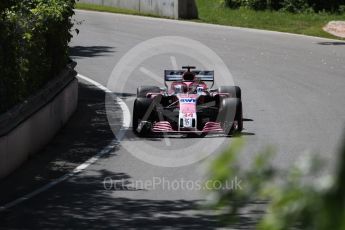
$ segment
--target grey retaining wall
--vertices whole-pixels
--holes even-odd
[[[128,9],[137,11],[143,13],[156,15],[171,18],[177,19],[181,18],[186,19],[191,19],[198,18],[198,13],[196,4],[195,0],[78,0],[82,3],[87,3],[99,5],[110,6],[118,8]]]
[[[17,106],[6,113],[0,116],[0,179],[6,177],[28,159],[29,156],[36,153],[51,141],[56,134],[67,122],[76,109],[78,101],[78,81],[75,77],[77,73],[73,69],[75,65],[73,63],[63,71],[59,77],[52,81],[36,95],[30,98],[22,104]]]

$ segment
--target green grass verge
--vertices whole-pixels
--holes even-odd
[[[199,13],[199,21],[208,23],[225,25],[261,29],[284,32],[331,38],[336,38],[336,37],[327,33],[322,29],[329,21],[336,20],[345,20],[345,15],[338,15],[323,13],[312,13],[294,14],[285,12],[273,11],[257,11],[246,9],[231,9],[222,7],[217,1],[211,0],[196,0],[197,2]]]
[[[322,30],[323,26],[327,24],[329,21],[336,20],[345,20],[345,15],[339,15],[324,13],[312,13],[294,14],[285,12],[269,11],[255,11],[247,9],[231,9],[225,8],[219,5],[218,1],[210,0],[196,0],[199,12],[199,19],[193,21],[200,22],[232,26],[252,28],[284,32],[329,38],[340,39]],[[116,13],[157,17],[159,16],[148,14],[143,14],[137,11],[117,8],[106,6],[102,6],[91,4],[77,3],[76,8],[80,9]]]

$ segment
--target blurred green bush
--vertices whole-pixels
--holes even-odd
[[[35,92],[58,73],[68,63],[68,43],[72,37],[71,33],[71,29],[73,25],[71,18],[74,13],[73,9],[75,4],[75,0],[2,0],[0,3],[0,113],[5,111],[16,104],[21,102],[31,94]]]
[[[258,154],[254,159],[249,169],[243,169],[240,165],[237,157],[243,146],[243,140],[237,140],[232,143],[230,148],[222,154],[213,162],[210,172],[210,181],[220,181],[222,185],[221,187],[226,188],[226,184],[234,178],[238,178],[243,182],[240,189],[213,189],[210,191],[213,199],[213,206],[222,210],[226,210],[227,221],[231,223],[236,223],[242,225],[239,217],[242,209],[252,205],[253,201],[263,201],[267,202],[266,211],[259,219],[257,223],[256,229],[265,230],[278,230],[299,229],[322,230],[345,230],[345,224],[345,141],[343,141],[343,147],[339,154],[336,169],[334,173],[326,174],[323,169],[324,161],[315,155],[308,154],[303,156],[287,169],[276,168],[272,162],[272,157],[273,149],[269,148]]]

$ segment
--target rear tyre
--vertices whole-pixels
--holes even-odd
[[[147,94],[150,93],[160,93],[161,91],[161,89],[159,87],[155,86],[142,86],[137,89],[137,97],[140,98],[146,98]]]
[[[221,93],[228,93],[230,94],[232,98],[236,98],[241,99],[241,88],[237,86],[221,86],[220,88],[219,86],[218,92]]]
[[[147,136],[150,132],[151,129],[150,124],[152,122],[153,114],[153,100],[148,98],[137,98],[134,103],[133,111],[133,115],[132,126],[133,132],[139,136]],[[139,126],[142,120],[143,121],[148,122],[140,127]]]

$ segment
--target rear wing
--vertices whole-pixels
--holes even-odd
[[[166,86],[166,82],[177,81],[183,81],[182,75],[187,71],[183,70],[165,70],[165,75],[164,79],[165,83]],[[214,71],[204,71],[194,70],[190,72],[192,72],[195,73],[196,77],[196,79],[201,81],[208,82],[212,82],[212,87],[214,83]]]

